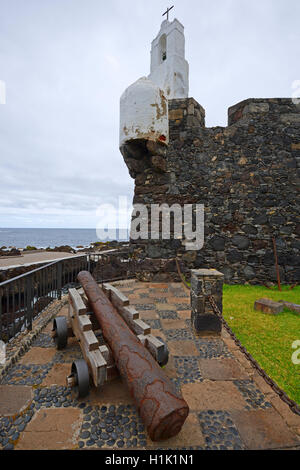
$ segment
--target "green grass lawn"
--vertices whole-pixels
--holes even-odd
[[[275,300],[283,300],[300,304],[300,285],[291,290],[286,286],[281,287],[284,291],[272,290],[259,286],[233,286],[225,285],[223,293],[223,311],[224,317],[231,328],[243,345],[272,379],[294,400],[300,404],[300,365],[293,364],[292,355],[295,351],[292,347],[293,342],[300,339],[300,315],[286,309],[280,315],[270,315],[254,310],[254,301],[263,297]]]

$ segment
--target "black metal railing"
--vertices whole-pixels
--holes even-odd
[[[69,287],[78,287],[77,275],[80,271],[87,270],[92,273],[97,282],[105,282],[122,279],[126,279],[134,277],[135,268],[133,260],[128,256],[128,252],[112,252],[100,254],[88,254],[66,258],[56,261],[50,263],[21,275],[0,283],[0,340],[7,342],[24,329],[31,330],[33,319],[52,302],[56,299],[60,299],[62,294],[67,292]]]

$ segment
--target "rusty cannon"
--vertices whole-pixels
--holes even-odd
[[[116,370],[126,383],[133,398],[150,437],[154,441],[164,440],[177,435],[180,431],[189,413],[188,405],[177,391],[175,386],[160,366],[167,362],[166,353],[166,346],[161,339],[156,338],[150,334],[150,328],[141,320],[135,318],[135,309],[127,304],[124,296],[112,286],[106,285],[99,287],[89,272],[83,271],[78,274],[78,279],[82,286],[92,314],[87,320],[85,304],[74,305],[74,299],[79,292],[74,289],[69,290],[71,321],[78,322],[73,324],[73,335],[79,336],[81,349],[88,365],[89,373],[93,376],[94,382],[98,386],[109,375],[113,377]],[[105,343],[98,348],[91,346],[93,342],[88,334],[95,334],[86,326],[93,315],[93,323],[98,322]],[[54,336],[58,342],[59,348],[65,346],[70,325],[61,325],[54,320]],[[76,365],[72,364],[72,373],[68,380],[69,385],[73,385],[87,373],[81,363]],[[105,367],[97,355],[106,358]],[[79,323],[83,324],[83,328],[79,329]]]

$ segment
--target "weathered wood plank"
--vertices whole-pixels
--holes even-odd
[[[145,335],[141,334],[139,335],[137,335],[138,340],[142,343],[144,347],[146,347],[147,341],[147,339]]]
[[[139,318],[139,314],[134,307],[127,306],[125,307],[121,307],[117,309],[120,315],[124,320],[129,327],[134,333],[138,335],[143,334],[150,334],[151,332],[151,327]]]
[[[132,328],[134,332],[138,335],[149,335],[151,332],[151,327],[143,321],[140,319],[136,319],[138,320],[133,320],[133,324]]]
[[[159,339],[154,336],[150,334],[146,336],[146,346],[149,351],[156,360],[158,362],[162,362],[164,353],[164,345]]]
[[[107,346],[103,345],[101,345],[100,347],[99,345],[99,350],[107,362],[110,360],[110,352]]]
[[[138,338],[144,346],[151,354],[157,362],[161,362],[163,360],[164,348],[164,344],[158,339],[157,338],[150,334],[144,335],[142,334],[137,336]]]
[[[110,300],[111,287],[113,287],[109,284],[105,283],[104,282],[102,286],[101,286],[103,291],[109,300]]]
[[[124,307],[125,306],[129,306],[129,300],[123,293],[113,286],[107,283],[103,285],[104,290],[105,294],[109,290],[109,294],[108,298],[117,309],[120,306]]]
[[[76,289],[72,288],[70,289],[69,290],[69,302],[73,309],[78,315],[84,315],[88,312],[87,311],[86,307],[80,295]]]
[[[139,319],[139,314],[134,307],[128,306],[126,307],[121,307],[117,309],[120,315],[124,320],[126,322],[128,326],[132,327],[133,323],[133,321]]]
[[[83,332],[82,337],[82,339],[87,347],[88,351],[94,351],[98,349],[99,349],[99,343],[93,331],[91,330],[89,331],[87,331]]]
[[[92,324],[88,316],[86,315],[82,315],[80,316],[79,317],[79,321],[80,327],[82,331],[88,331],[93,329],[92,326]]]
[[[92,373],[94,383],[96,387],[104,384],[107,379],[107,363],[105,359],[102,355],[99,350],[94,351],[91,351],[88,355],[89,362]]]
[[[72,306],[69,311],[69,321],[73,331],[79,342],[83,356],[88,365],[90,373],[93,379],[94,384],[96,387],[104,383],[107,378],[107,371],[106,373],[107,363],[99,349],[99,343],[92,329],[92,325],[87,315],[80,315],[75,312]],[[86,328],[90,328],[87,331]]]

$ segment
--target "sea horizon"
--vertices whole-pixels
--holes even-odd
[[[102,242],[115,240],[120,241],[126,241],[130,238],[127,230],[127,237],[124,237],[124,229],[115,229],[116,238],[109,237],[100,240],[97,234],[96,228],[41,228],[32,227],[30,228],[0,227],[0,248],[4,246],[8,248],[13,247],[23,249],[29,246],[35,247],[39,249],[52,248],[67,245],[73,248],[82,247],[88,247],[93,243],[101,241]]]

